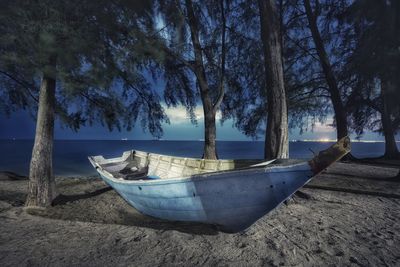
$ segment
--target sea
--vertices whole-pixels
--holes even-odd
[[[89,156],[102,155],[107,158],[120,156],[124,151],[135,150],[186,157],[202,157],[203,141],[170,141],[148,140],[55,140],[53,158],[53,167],[55,175],[64,176],[71,176],[92,175],[96,174],[89,162],[87,158]],[[33,140],[0,140],[0,171],[9,171],[24,175],[28,174],[30,160],[33,144]],[[263,158],[264,143],[261,141],[217,141],[217,152],[220,159],[258,159]],[[290,157],[303,159],[312,158],[313,152],[317,152],[330,146],[334,142],[298,141],[294,141],[289,144]],[[358,158],[377,157],[383,155],[384,151],[384,142],[352,142],[352,154]]]

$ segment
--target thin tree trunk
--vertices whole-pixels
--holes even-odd
[[[208,159],[217,159],[216,142],[216,126],[215,113],[213,112],[212,105],[204,103],[208,101],[203,100],[204,122],[205,132],[204,149],[204,153],[203,158]]]
[[[394,86],[390,81],[383,80],[381,83],[381,94],[383,105],[381,115],[382,126],[385,139],[385,152],[384,157],[389,158],[398,158],[400,155],[395,139],[395,132],[393,128],[391,117],[391,109],[390,107],[391,99],[390,99],[393,94]]]
[[[340,94],[339,88],[328,57],[318,28],[317,22],[317,18],[312,10],[310,3],[310,0],[304,0],[304,5],[309,25],[310,30],[312,35],[320,62],[326,81],[328,85],[330,94],[335,116],[337,132],[337,138],[338,140],[348,135],[348,127],[347,118],[343,103]]]
[[[200,92],[203,105],[204,123],[204,151],[203,158],[208,159],[217,159],[216,144],[216,122],[215,117],[216,115],[214,111],[210,96],[209,97],[208,86],[200,86]]]
[[[207,82],[206,74],[203,62],[202,49],[200,44],[198,22],[193,8],[193,4],[191,0],[186,0],[185,4],[187,9],[190,32],[191,32],[191,38],[194,50],[195,61],[194,64],[194,71],[199,85],[201,98],[202,100],[204,116],[204,124],[205,128],[204,137],[204,152],[203,157],[206,159],[217,159],[216,144],[215,140],[216,138],[216,124],[215,120],[216,110],[214,107],[213,102],[210,95],[209,88]]]
[[[265,153],[264,157],[267,159],[280,158],[289,158],[288,123],[286,97],[284,83],[281,40],[279,29],[280,25],[277,8],[274,0],[258,0],[259,5],[261,29],[261,34],[264,50],[264,58],[265,64],[267,85],[266,86],[268,114],[267,115],[267,126],[265,138]]]
[[[55,184],[52,167],[53,136],[54,128],[55,100],[55,80],[46,75],[43,75],[40,88],[39,104],[37,116],[36,133],[30,166],[29,177],[28,194],[25,206],[34,206],[45,207],[51,205],[52,202],[56,195],[55,190]]]

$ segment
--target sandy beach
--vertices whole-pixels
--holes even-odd
[[[400,266],[400,181],[389,177],[397,175],[398,169],[394,164],[385,167],[368,164],[337,163],[306,186],[289,201],[261,219],[245,232],[234,234],[220,233],[214,226],[162,221],[142,215],[129,205],[113,190],[96,177],[57,177],[57,184],[60,195],[53,206],[45,210],[26,210],[23,206],[28,182],[25,177],[6,172],[0,173],[0,266],[191,266],[195,265],[242,266]]]

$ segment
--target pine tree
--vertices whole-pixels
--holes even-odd
[[[266,75],[266,91],[268,107],[267,124],[267,128],[265,138],[265,159],[285,158],[289,157],[288,119],[288,113],[286,101],[286,93],[284,83],[284,76],[281,39],[278,9],[274,0],[259,0],[261,31],[261,37],[264,47],[264,56]]]
[[[175,105],[179,102],[185,105],[194,123],[195,121],[193,109],[196,104],[196,90],[202,102],[204,115],[204,152],[203,157],[207,159],[217,159],[216,142],[216,115],[224,99],[226,83],[226,61],[228,50],[227,15],[229,11],[228,1],[224,0],[196,2],[189,0],[183,1],[159,1],[158,8],[158,13],[162,17],[165,29],[159,32],[158,39],[165,54],[164,69],[164,77],[166,81],[165,96],[167,104]]]
[[[321,66],[323,72],[327,83],[336,121],[337,137],[338,140],[348,135],[348,129],[347,116],[344,104],[341,96],[341,92],[337,80],[337,78],[332,67],[332,65],[326,51],[325,45],[321,36],[320,31],[318,27],[318,10],[313,10],[311,5],[310,0],[303,0],[304,7],[308,22],[309,30],[310,28],[311,33],[319,59]],[[318,9],[319,4],[319,0],[316,0],[315,3]]]
[[[398,74],[400,67],[400,53],[399,49],[400,43],[400,5],[399,1],[369,0],[356,0],[343,15],[344,21],[350,24],[353,30],[353,37],[354,41],[353,52],[347,59],[347,70],[351,73],[355,81],[355,89],[350,98],[351,113],[354,127],[358,133],[362,134],[365,128],[382,132],[385,138],[385,158],[399,158],[400,154],[394,137],[400,126],[400,79]]]
[[[1,111],[9,113],[18,108],[37,110],[36,132],[29,174],[29,189],[26,205],[48,207],[57,195],[52,167],[52,155],[55,117],[76,131],[82,124],[99,121],[110,129],[125,127],[130,130],[139,118],[143,127],[156,136],[162,135],[161,122],[167,120],[156,93],[152,90],[142,73],[146,60],[143,55],[143,32],[146,28],[151,6],[137,4],[128,6],[129,2],[119,1],[55,1],[47,0],[27,1],[18,0],[0,2],[0,82],[2,89],[0,93],[2,100]],[[130,19],[126,21],[120,20],[120,13],[130,9]]]
[[[305,15],[297,13],[299,9],[293,7],[289,1],[277,1],[274,18],[274,25],[269,29],[278,35],[280,49],[276,49],[273,53],[265,50],[264,42],[268,43],[270,38],[261,36],[261,30],[260,6],[258,1],[241,1],[235,4],[235,11],[231,18],[232,24],[229,34],[234,41],[232,51],[227,57],[229,68],[229,75],[227,79],[227,96],[222,107],[223,119],[232,118],[235,122],[235,126],[248,136],[256,138],[262,135],[266,135],[265,155],[272,158],[287,157],[288,153],[288,128],[298,127],[303,131],[314,125],[317,120],[324,120],[329,112],[329,108],[324,91],[318,63],[310,54],[307,47],[302,47],[295,38],[307,38],[308,31],[304,27],[304,22],[299,24],[297,18]],[[278,70],[276,63],[281,55],[281,62],[283,70],[283,80],[269,70],[271,64]],[[268,118],[275,118],[277,123],[267,123]],[[278,80],[280,89],[275,89]]]

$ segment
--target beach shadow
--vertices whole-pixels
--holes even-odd
[[[91,198],[112,190],[112,188],[110,187],[104,187],[106,188],[99,189],[95,191],[83,194],[67,195],[60,194],[54,199],[52,205],[54,206],[67,204],[67,203],[85,199]]]
[[[16,192],[0,191],[0,201],[4,201],[15,207],[19,207],[24,206],[27,194],[26,193]]]
[[[197,223],[190,222],[172,221],[168,221],[159,219],[146,215],[136,212],[139,214],[134,214],[130,212],[120,211],[120,214],[124,217],[124,221],[120,224],[125,225],[140,227],[149,228],[156,230],[167,231],[176,231],[184,233],[192,234],[197,235],[217,235],[220,231],[219,226]]]
[[[0,171],[0,182],[1,180],[6,181],[19,181],[28,180],[28,177],[23,175],[20,175],[16,173],[9,171]]]
[[[54,200],[52,206],[43,210],[29,210],[28,212],[32,215],[68,221],[77,221],[128,226],[140,227],[152,229],[160,231],[175,231],[197,235],[216,235],[220,232],[217,226],[198,223],[174,221],[167,221],[148,216],[141,213],[131,206],[110,187],[104,187],[82,194],[61,194]]]
[[[365,195],[381,197],[389,198],[400,199],[400,195],[399,194],[380,192],[374,191],[362,190],[347,188],[340,188],[329,186],[315,185],[311,185],[309,184],[304,186],[304,188],[314,189],[330,191],[339,192],[349,193],[361,195]]]

